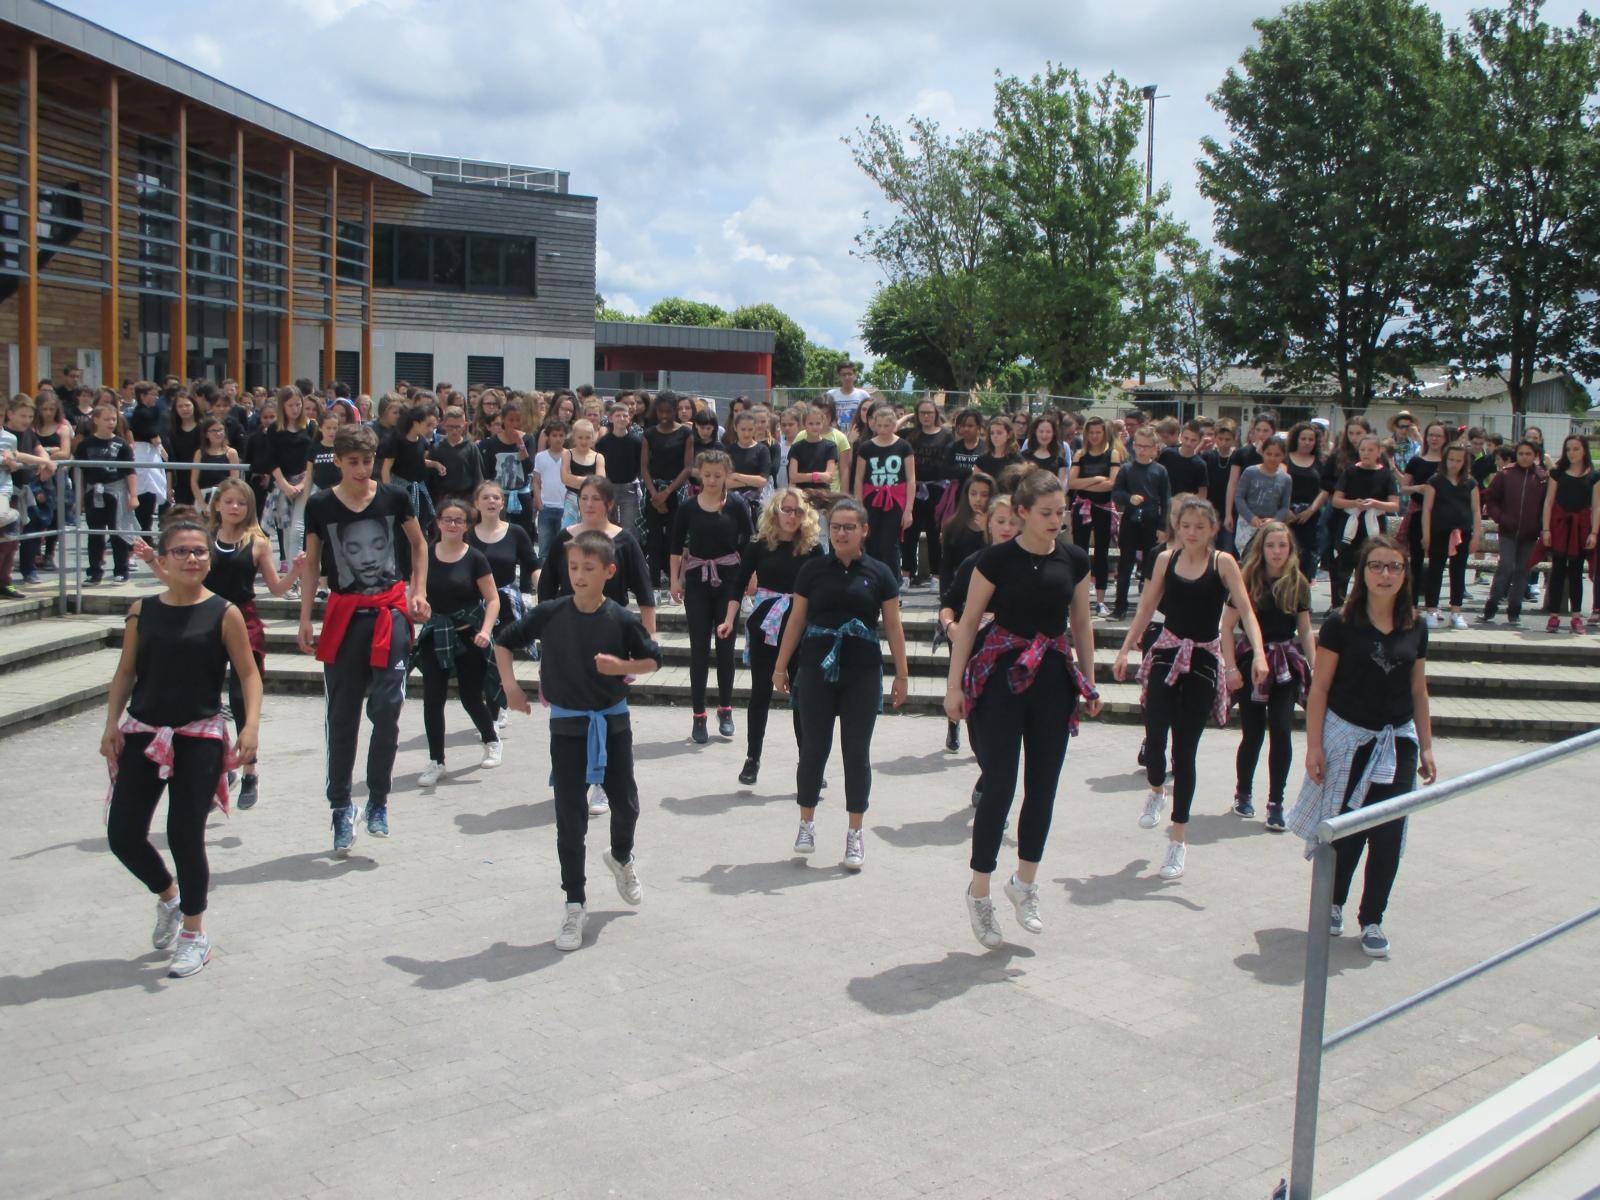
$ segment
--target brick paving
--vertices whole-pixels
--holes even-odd
[[[683,709],[636,712],[642,803],[639,855],[647,896],[637,912],[620,903],[591,845],[591,916],[585,949],[563,956],[551,947],[560,910],[543,730],[521,720],[498,772],[482,772],[453,711],[452,775],[430,795],[414,790],[424,754],[416,705],[405,714],[390,841],[359,840],[349,861],[332,860],[321,787],[320,704],[306,697],[269,697],[261,806],[211,823],[214,962],[194,980],[168,980],[148,942],[151,904],[104,848],[97,715],[76,716],[5,740],[8,886],[0,903],[1,1175],[6,1196],[761,1197],[1265,1197],[1287,1166],[1308,873],[1294,843],[1226,814],[1235,734],[1208,731],[1187,878],[1159,881],[1160,834],[1138,829],[1137,729],[1090,726],[1073,748],[1043,870],[1045,934],[1025,936],[1006,907],[1007,946],[983,953],[962,911],[972,760],[941,753],[942,722],[904,717],[880,724],[864,873],[844,873],[838,765],[810,863],[793,858],[792,752],[776,719],[760,785],[737,787],[743,743],[689,747]],[[1387,923],[1397,957],[1372,963],[1348,937],[1334,947],[1329,1024],[1342,1024],[1594,903],[1595,874],[1575,831],[1593,806],[1591,755],[1418,818]],[[1336,1183],[1600,1029],[1600,932],[1589,926],[1335,1053],[1326,1063],[1319,1184]],[[1440,767],[1457,773],[1519,751],[1515,742],[1441,741]]]

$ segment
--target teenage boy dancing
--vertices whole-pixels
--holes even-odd
[[[406,488],[373,479],[377,434],[362,425],[346,425],[335,433],[333,449],[340,473],[338,486],[310,498],[305,512],[306,532],[298,639],[301,652],[314,653],[324,669],[327,797],[332,811],[335,855],[347,857],[353,844],[356,813],[350,796],[363,701],[371,727],[367,763],[367,830],[374,837],[389,837],[387,805],[409,668],[412,620],[425,621],[431,613],[426,599],[428,552]],[[329,590],[321,633],[313,637],[312,614],[319,574],[327,578]]]
[[[557,819],[557,847],[566,906],[555,948],[567,952],[581,947],[586,916],[585,855],[589,785],[602,784],[610,803],[610,847],[602,855],[626,904],[638,905],[643,898],[633,850],[639,807],[634,771],[626,676],[651,672],[659,666],[660,651],[635,614],[604,595],[604,585],[616,573],[614,543],[601,531],[584,531],[566,547],[571,594],[540,604],[496,635],[496,658],[509,709],[528,714],[532,708],[513,675],[513,652],[542,638],[541,687],[550,710],[550,750]]]

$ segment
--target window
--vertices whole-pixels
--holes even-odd
[[[359,351],[335,350],[335,382],[346,383],[353,395],[360,392],[361,356]],[[419,357],[428,358],[431,371],[431,356],[424,355]]]
[[[521,295],[536,295],[535,239],[490,234],[380,225],[375,228],[374,278],[377,286]],[[348,248],[340,252],[351,259],[358,256]],[[349,245],[341,236],[341,248]]]
[[[467,386],[478,385],[499,388],[504,387],[504,361],[502,357],[480,356],[467,356]]]
[[[366,284],[367,241],[365,224],[358,222],[339,221],[338,225],[337,264],[336,270],[339,280],[359,284]]]
[[[432,390],[434,383],[433,355],[429,353],[397,352],[395,356],[395,378],[396,384],[403,381],[427,390]]]
[[[570,359],[537,358],[535,364],[535,381],[534,386],[536,390],[546,391],[570,387]]]

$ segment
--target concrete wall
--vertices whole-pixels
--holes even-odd
[[[374,330],[373,392],[378,395],[395,385],[395,354],[405,352],[433,354],[435,380],[448,380],[464,391],[467,385],[467,356],[501,357],[504,361],[504,378],[507,388],[533,389],[535,381],[535,360],[539,358],[569,360],[571,387],[593,382],[594,342],[591,338],[533,336],[380,326]]]

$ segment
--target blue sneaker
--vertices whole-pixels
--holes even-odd
[[[1249,819],[1254,817],[1256,813],[1251,795],[1244,795],[1236,794],[1232,810],[1235,815]]]
[[[389,828],[387,820],[387,803],[369,804],[367,811],[367,831],[372,836],[386,839],[389,835]]]
[[[332,809],[332,822],[334,833],[333,852],[340,857],[348,857],[355,839],[354,825],[355,821],[355,810],[352,804]]]
[[[1380,925],[1376,924],[1364,925],[1360,941],[1362,951],[1370,957],[1388,959],[1390,952],[1390,943]]]

